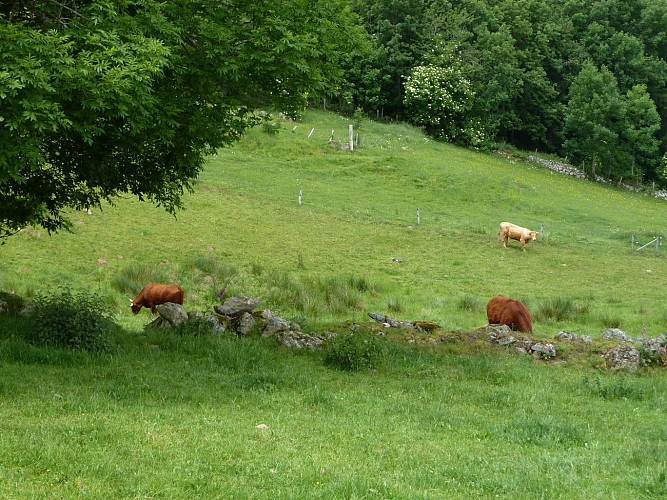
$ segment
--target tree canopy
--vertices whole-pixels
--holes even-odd
[[[180,208],[182,194],[191,188],[207,153],[232,143],[258,121],[257,109],[275,109],[294,116],[312,99],[322,95],[346,113],[358,111],[410,121],[438,138],[480,148],[509,143],[519,148],[563,154],[607,177],[667,182],[662,161],[667,150],[667,0],[412,0],[281,0],[250,2],[238,0],[11,0],[0,3],[0,196],[0,239],[28,224],[39,224],[52,231],[67,227],[66,210],[95,206],[126,192],[174,211]]]
[[[308,97],[330,91],[342,82],[341,60],[347,56],[351,46],[365,43],[364,31],[342,1],[284,0],[261,2],[202,0],[174,0],[166,3],[152,0],[15,0],[0,4],[0,162],[0,237],[5,237],[27,224],[39,224],[53,232],[68,226],[66,210],[92,207],[126,192],[175,212],[181,205],[181,195],[191,188],[206,154],[231,143],[258,120],[255,111],[259,108],[275,109],[293,115],[302,110]]]
[[[608,151],[596,151],[596,162],[604,163],[602,174],[617,178],[631,176],[638,180],[656,179],[661,156],[667,151],[667,0],[431,0],[354,0],[354,4],[375,44],[375,57],[368,58],[369,66],[383,77],[371,100],[368,92],[354,96],[355,103],[370,111],[369,104],[381,107],[386,114],[424,126],[430,134],[474,146],[466,133],[452,134],[450,115],[459,112],[458,122],[480,124],[487,147],[506,142],[521,148],[567,155],[587,164],[593,160],[591,142],[577,136],[574,126],[576,102],[603,102],[610,89],[608,85],[589,89],[571,88],[597,80],[584,78],[593,68],[600,74],[609,73],[608,84],[613,84],[620,95],[619,122],[607,129],[614,137],[614,147]],[[436,106],[426,118],[423,108],[415,108],[414,76],[421,68],[434,66],[461,72],[470,86],[471,96],[462,115],[454,103],[444,112]],[[442,86],[433,86],[432,96],[422,84],[420,100],[427,104],[442,92]],[[587,104],[585,108],[590,115],[577,118],[591,124],[600,122],[600,111]]]

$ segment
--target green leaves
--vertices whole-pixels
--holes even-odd
[[[349,23],[337,9],[339,2],[251,2],[221,2],[210,0],[179,0],[165,3],[149,0],[92,0],[55,10],[52,2],[12,3],[0,18],[0,137],[0,157],[0,239],[27,224],[41,224],[51,231],[67,227],[63,211],[69,208],[86,208],[126,192],[161,205],[171,213],[181,207],[180,194],[190,189],[207,153],[231,143],[257,122],[254,109],[270,106],[297,116],[306,104],[306,96],[328,90],[340,78],[339,62],[342,58],[339,30]]]

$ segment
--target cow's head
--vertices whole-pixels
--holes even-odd
[[[142,306],[134,303],[134,302],[131,298],[130,300],[130,304],[132,312],[136,315],[140,310]]]
[[[538,234],[539,236],[539,232],[535,231],[530,231],[529,236],[530,234],[530,239],[534,241],[535,239],[536,241]]]

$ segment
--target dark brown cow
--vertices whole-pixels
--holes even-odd
[[[132,312],[136,314],[140,311],[142,307],[150,308],[153,314],[157,314],[156,305],[162,304],[170,302],[182,305],[184,298],[184,293],[182,288],[177,285],[149,284],[144,286],[142,290],[136,298],[131,303]]]
[[[487,316],[489,324],[502,324],[506,325],[512,329],[524,332],[532,332],[532,323],[530,314],[526,306],[521,301],[508,298],[502,295],[498,295],[490,300],[487,304]]]

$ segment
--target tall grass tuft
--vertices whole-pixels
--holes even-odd
[[[209,255],[196,255],[189,257],[186,261],[186,266],[192,270],[196,270],[206,275],[216,277],[220,282],[225,282],[238,274],[238,270],[236,266],[231,265],[221,262],[219,258]]]
[[[387,297],[387,302],[386,306],[388,311],[396,314],[398,313],[402,313],[405,309],[402,302],[401,298],[395,296]]]
[[[558,322],[570,320],[574,317],[581,318],[588,315],[590,307],[588,303],[577,303],[570,299],[563,297],[551,298],[540,303],[534,315],[537,321],[558,321]]]
[[[473,312],[477,312],[481,310],[483,305],[479,297],[473,296],[466,296],[462,298],[457,302],[457,309],[461,310]]]
[[[622,319],[614,314],[608,313],[603,313],[598,317],[598,321],[600,325],[605,328],[621,328],[622,324]]]
[[[580,390],[583,394],[598,397],[607,400],[625,400],[627,399],[640,401],[645,399],[647,395],[644,385],[633,379],[628,376],[619,375],[612,378],[595,375],[584,375],[581,380]]]
[[[535,314],[536,319],[540,321],[563,321],[571,316],[574,308],[572,300],[562,297],[558,297],[544,301],[540,304]]]

